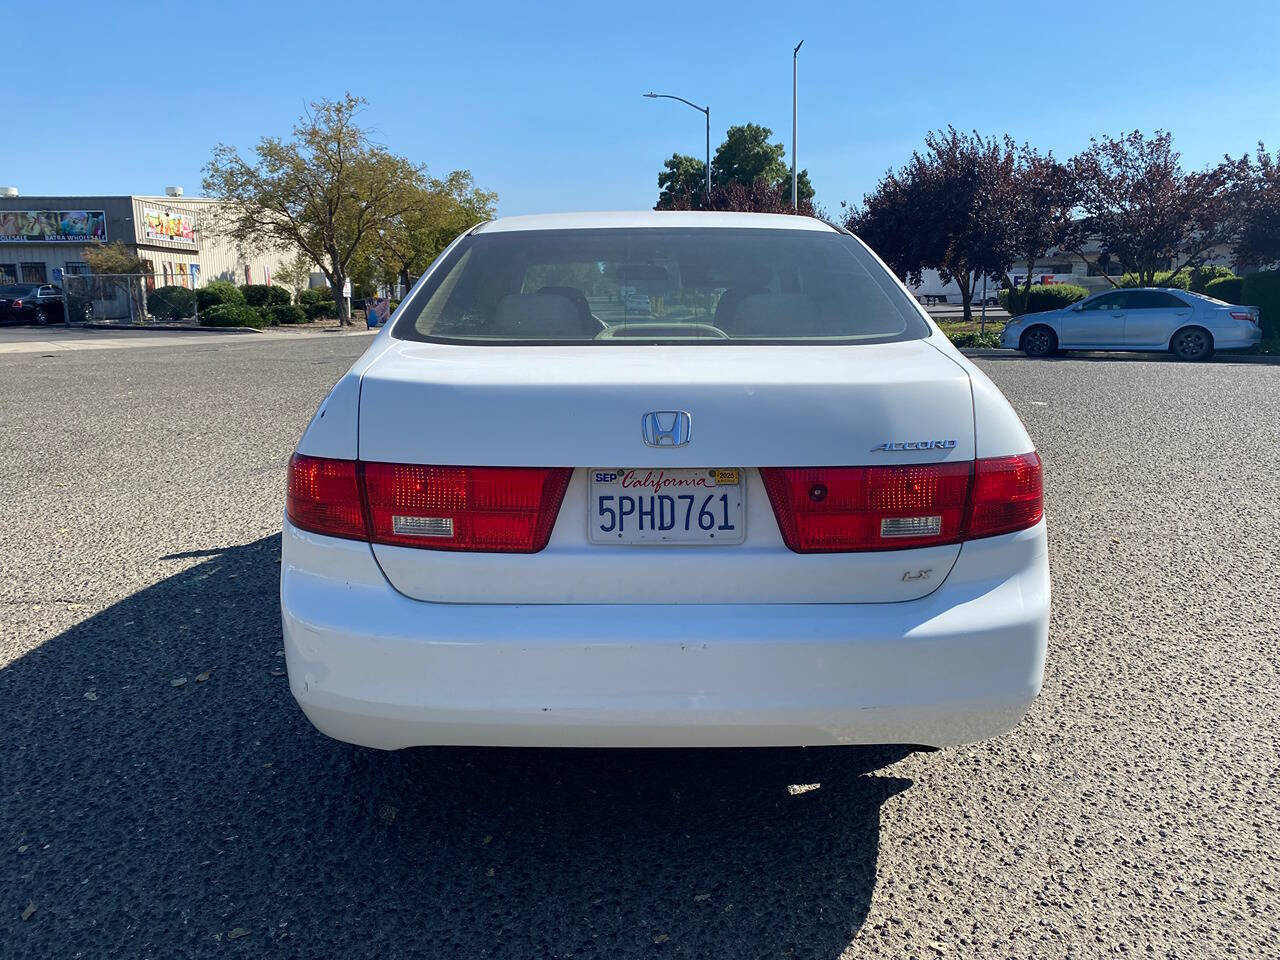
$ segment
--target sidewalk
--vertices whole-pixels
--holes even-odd
[[[185,345],[206,345],[282,340],[302,340],[314,337],[351,336],[367,336],[376,332],[361,325],[345,331],[306,332],[258,331],[245,328],[202,328],[119,327],[115,328],[50,326],[44,327],[0,327],[0,355],[28,353],[47,354],[78,350],[120,349]]]

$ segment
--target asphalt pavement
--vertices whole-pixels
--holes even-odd
[[[133,351],[73,350],[0,356],[0,957],[415,957],[1203,957],[1280,955],[1280,547],[1280,366],[1084,358],[1034,362],[1011,356],[978,359],[1019,410],[1045,459],[1054,602],[1046,688],[1026,721],[1006,737],[926,755],[893,750],[585,751],[428,749],[385,754],[338,744],[313,731],[292,702],[284,675],[276,590],[285,462],[315,406],[369,340],[342,336],[214,339]]]

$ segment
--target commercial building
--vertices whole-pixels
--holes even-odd
[[[201,286],[215,279],[238,283],[270,283],[272,274],[290,257],[285,252],[251,253],[219,235],[214,214],[219,201],[184,197],[180,188],[170,187],[164,195],[94,196],[19,196],[15,188],[0,188],[0,283],[61,283],[64,276],[90,273],[83,252],[91,244],[121,242],[135,252],[151,275],[148,285]]]

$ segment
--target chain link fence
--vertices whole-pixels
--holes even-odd
[[[199,309],[195,289],[188,283],[160,285],[153,274],[64,275],[63,284],[67,322],[72,324],[93,322],[127,325],[141,325],[161,323],[199,323]]]

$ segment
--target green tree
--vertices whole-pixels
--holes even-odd
[[[708,204],[705,191],[705,162],[687,155],[675,154],[664,162],[664,170],[657,176],[660,193],[655,209],[730,209],[724,205],[724,197],[731,195],[739,202],[743,197],[758,196],[770,203],[780,194],[789,206],[791,186],[790,169],[785,159],[785,149],[782,143],[770,143],[771,128],[749,123],[730,127],[712,158],[712,186],[726,189],[720,200]],[[811,208],[814,192],[806,169],[797,174],[797,193],[801,208]]]
[[[675,153],[664,162],[664,170],[658,174],[658,182],[660,193],[655,209],[679,209],[684,198],[705,192],[705,162],[691,156]]]
[[[82,254],[84,261],[95,275],[108,275],[142,274],[148,272],[144,263],[134,249],[117,240],[111,243],[96,243],[85,247]]]
[[[324,273],[338,306],[339,322],[350,324],[349,306],[342,294],[352,262],[363,246],[412,208],[424,184],[423,168],[371,142],[367,131],[355,124],[356,114],[365,101],[348,92],[341,100],[318,100],[294,125],[290,140],[266,136],[255,145],[253,162],[243,159],[235,148],[220,143],[205,170],[204,190],[225,203],[217,227],[248,250],[282,245],[304,252]]]
[[[305,253],[297,253],[292,258],[281,263],[273,276],[273,281],[291,290],[295,296],[308,287],[313,265]]]
[[[131,318],[137,323],[147,316],[146,296],[140,275],[151,273],[147,265],[134,249],[117,240],[111,243],[97,243],[84,247],[82,257],[94,275],[108,277],[104,280],[94,281],[95,297],[115,296],[107,293],[108,289],[118,290],[128,296],[130,304]]]
[[[397,280],[408,287],[456,237],[469,228],[494,216],[497,193],[478,189],[469,170],[456,170],[443,179],[431,179],[416,189],[412,204],[380,231],[375,257],[384,268],[379,279],[386,281]]]

